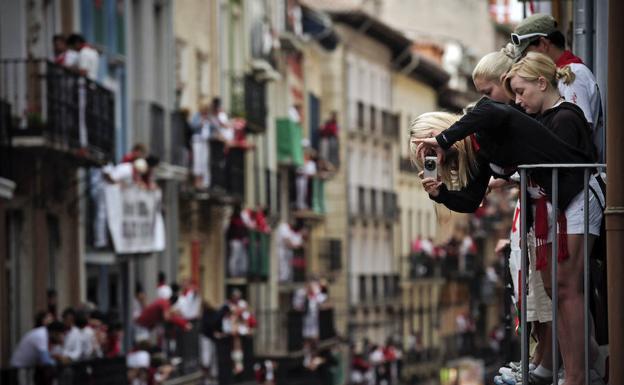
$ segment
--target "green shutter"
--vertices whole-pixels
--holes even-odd
[[[278,161],[282,163],[288,163],[297,166],[303,166],[303,149],[301,144],[302,136],[302,130],[300,125],[286,118],[279,118],[276,120],[277,130],[277,139]]]

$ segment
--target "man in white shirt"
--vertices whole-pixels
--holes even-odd
[[[83,36],[79,34],[71,34],[68,39],[68,44],[70,48],[78,52],[78,70],[81,75],[85,76],[91,80],[96,80],[97,78],[99,66],[99,54],[95,49],[87,44]]]
[[[278,274],[280,282],[287,282],[292,280],[293,276],[292,264],[293,254],[293,250],[302,246],[303,244],[303,237],[299,232],[300,226],[292,226],[288,223],[284,222],[279,225],[277,232],[277,245],[279,269]]]
[[[62,352],[63,357],[72,361],[78,361],[82,357],[81,335],[80,330],[75,325],[76,312],[71,308],[67,308],[62,315],[62,319],[67,331],[64,340]]]
[[[529,52],[535,51],[549,56],[555,63],[558,68],[569,66],[576,78],[569,86],[560,81],[558,85],[559,91],[566,101],[576,104],[583,112],[593,131],[593,139],[598,155],[598,161],[604,161],[605,153],[605,131],[600,92],[594,76],[590,69],[576,56],[570,51],[565,49],[565,37],[557,28],[557,22],[551,15],[543,14],[535,14],[526,18],[517,26],[512,35],[512,42],[516,47],[516,52],[522,56]]]
[[[11,366],[17,368],[29,368],[41,365],[55,365],[56,361],[51,355],[49,347],[53,344],[62,343],[65,330],[65,326],[60,321],[54,321],[48,325],[35,328],[23,336],[12,355],[10,362]]]

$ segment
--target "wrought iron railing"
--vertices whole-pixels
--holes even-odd
[[[526,304],[528,291],[527,274],[529,264],[528,237],[527,211],[529,207],[527,201],[528,172],[538,170],[552,170],[552,189],[550,199],[552,206],[551,221],[556,224],[559,206],[558,198],[559,192],[559,177],[560,171],[568,172],[579,169],[583,170],[583,204],[584,224],[583,259],[584,305],[582,310],[584,317],[584,358],[585,384],[590,385],[590,340],[592,336],[590,312],[590,272],[589,209],[590,179],[596,170],[606,169],[606,164],[534,164],[517,166],[520,172],[520,218],[521,272],[519,286],[524,289],[521,292],[521,311],[520,324],[522,336],[521,341],[521,354],[522,378],[529,378],[529,339]],[[552,339],[552,345],[553,365],[552,369],[553,383],[558,383],[559,369],[558,326],[559,311],[558,306],[558,258],[551,257]],[[551,242],[552,256],[557,256],[559,244],[557,240],[559,233],[557,225],[553,225],[549,231],[553,241]]]
[[[126,359],[125,355],[114,358],[102,358],[76,362],[68,365],[47,366],[43,366],[32,368],[12,368],[0,369],[0,383],[4,385],[41,385],[45,384],[68,385],[81,385],[86,384],[95,385],[128,384],[127,378]]]
[[[1,59],[0,64],[0,100],[11,106],[10,113],[12,123],[12,132],[14,136],[43,136],[57,146],[68,149],[87,149],[100,158],[110,158],[113,152],[115,127],[114,94],[96,82],[79,75],[69,69],[42,59]]]

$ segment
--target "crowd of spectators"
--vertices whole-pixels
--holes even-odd
[[[37,313],[34,322],[34,328],[22,337],[13,352],[10,362],[11,367],[28,369],[45,366],[51,367],[69,365],[73,363],[100,358],[113,358],[122,355],[122,345],[123,331],[122,324],[117,314],[113,312],[105,314],[100,311],[91,303],[85,303],[76,307],[66,307],[59,316],[56,309],[56,294],[55,290],[48,290],[48,309]]]
[[[403,355],[400,343],[397,343],[396,339],[389,338],[384,345],[375,344],[365,339],[362,343],[352,347],[351,376],[351,384],[356,385],[366,385],[381,384],[390,385],[399,383],[401,366]]]

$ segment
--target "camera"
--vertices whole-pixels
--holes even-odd
[[[424,177],[426,178],[430,178],[437,179],[437,157],[428,156],[426,158],[425,156],[424,167]]]

